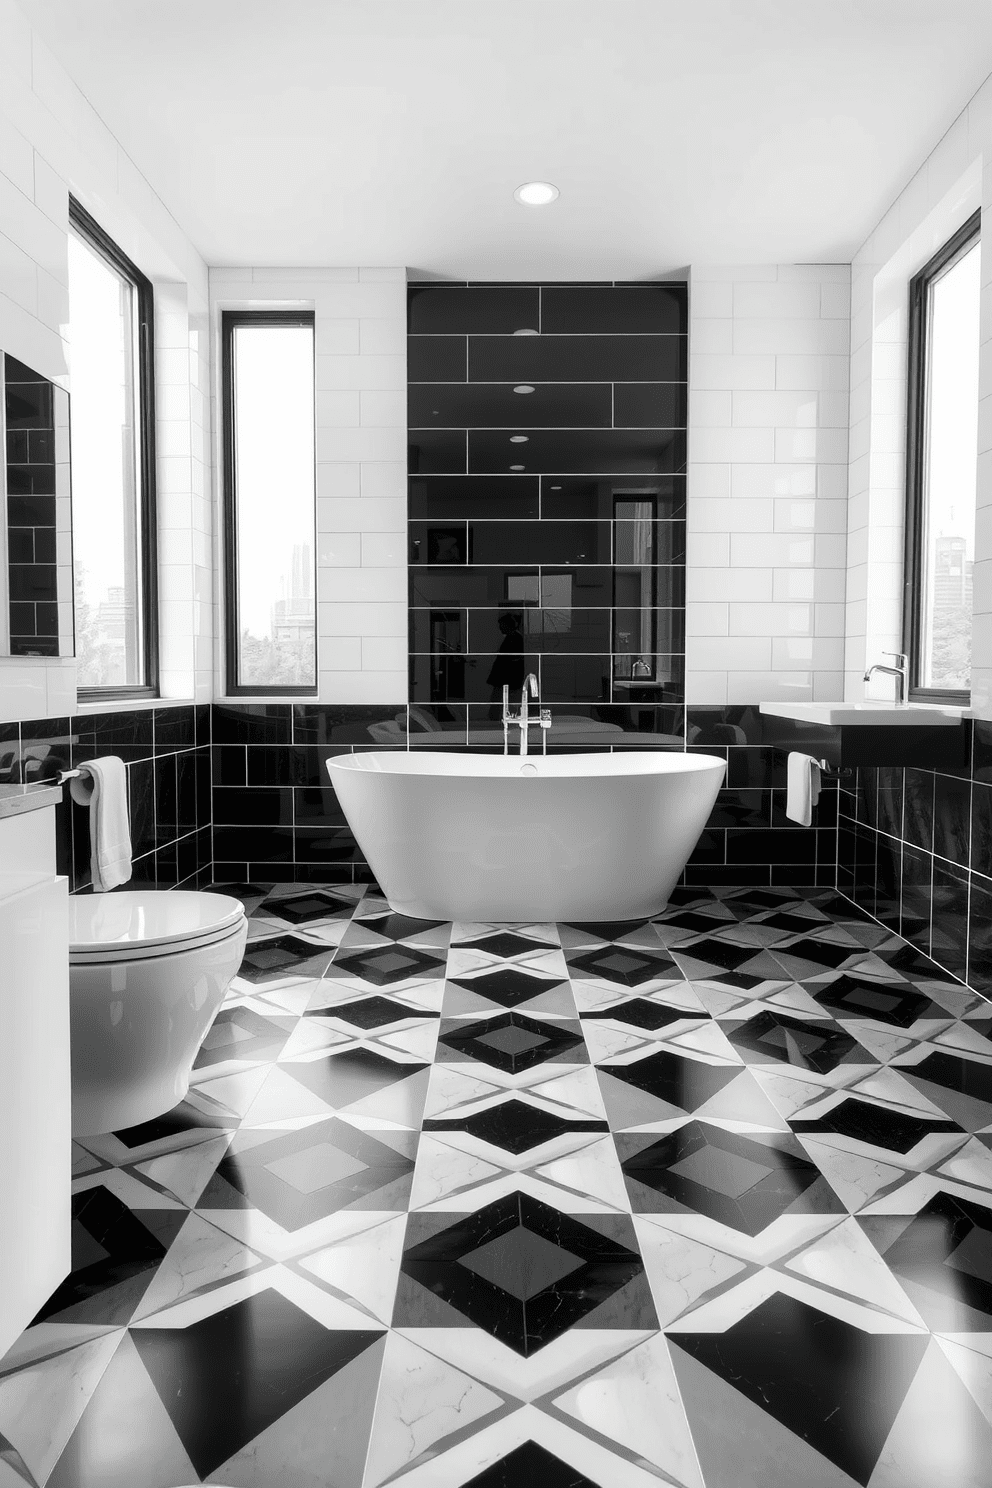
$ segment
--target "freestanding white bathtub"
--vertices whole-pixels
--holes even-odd
[[[375,751],[334,757],[325,762],[341,807],[392,909],[414,917],[478,921],[621,920],[655,914],[665,905],[709,816],[725,773],[725,763],[716,757],[670,752],[598,753],[519,757],[469,753]]]

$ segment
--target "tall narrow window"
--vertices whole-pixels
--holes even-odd
[[[70,200],[70,231],[68,241],[72,491],[76,642],[79,690],[94,698],[157,692],[154,484],[153,303],[151,284],[81,206]]]
[[[912,695],[917,698],[967,698],[970,689],[971,657],[972,581],[975,530],[980,302],[980,218],[977,212],[912,281],[910,288],[910,341],[905,646],[910,658]]]
[[[316,692],[315,599],[314,323],[312,314],[225,312],[223,316],[223,368],[224,374],[227,645],[227,689],[229,694],[274,693],[308,694]]]

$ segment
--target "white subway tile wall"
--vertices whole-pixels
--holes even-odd
[[[847,265],[698,266],[690,283],[688,527],[686,674],[688,704],[737,704],[782,698],[827,700],[840,697],[843,685],[850,287]]]
[[[317,490],[317,616],[318,702],[402,705],[407,701],[406,443],[406,272],[402,268],[321,269],[248,268],[211,270],[210,293],[214,335],[218,339],[222,309],[267,309],[293,304],[315,311],[315,342]],[[217,696],[223,696],[223,614],[218,592],[214,623]],[[218,524],[221,492],[219,438],[215,431],[214,448]],[[214,373],[214,429],[220,431],[218,371]]]
[[[69,188],[154,284],[156,300],[156,372],[159,383],[156,428],[159,488],[162,696],[209,701],[213,666],[211,644],[212,525],[208,423],[207,271],[194,247],[109,130],[11,0],[0,0],[0,347],[72,392],[65,338],[68,330],[67,243]],[[0,658],[0,722],[68,715],[76,709],[76,666],[71,657],[45,661]]]

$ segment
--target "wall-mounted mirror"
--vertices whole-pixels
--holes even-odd
[[[0,596],[0,655],[16,657],[58,657],[74,655],[73,594],[68,393],[13,357],[0,351],[0,380],[4,392],[0,405],[0,446],[4,513],[0,528],[0,571],[6,575],[5,593]]]

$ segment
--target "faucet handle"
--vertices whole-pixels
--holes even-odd
[[[908,656],[904,653],[883,651],[883,655],[889,656],[896,660],[900,667],[906,667],[908,664]]]

